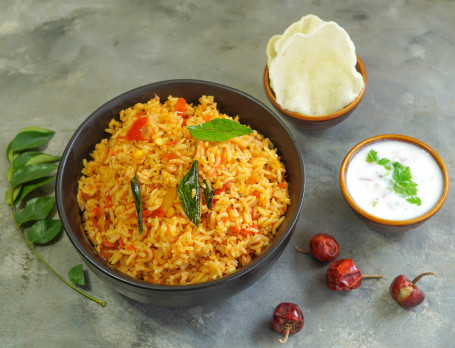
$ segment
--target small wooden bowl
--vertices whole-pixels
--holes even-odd
[[[435,150],[421,141],[408,136],[395,134],[386,134],[372,137],[362,141],[351,149],[346,156],[343,161],[340,169],[339,178],[342,193],[345,200],[359,218],[369,227],[374,230],[384,232],[393,232],[391,233],[401,232],[413,229],[422,224],[438,212],[447,197],[449,185],[448,173],[445,164]],[[377,217],[368,213],[358,206],[352,198],[349,193],[346,182],[346,175],[349,164],[355,154],[364,147],[373,143],[385,140],[394,140],[407,142],[418,146],[424,150],[432,156],[438,164],[443,176],[443,191],[439,200],[431,210],[415,218],[404,220],[389,220]]]
[[[364,86],[363,88],[355,100],[344,108],[334,113],[321,116],[310,116],[284,109],[277,102],[274,93],[270,85],[268,66],[266,65],[263,75],[263,84],[267,96],[274,106],[280,113],[286,119],[296,126],[307,129],[314,130],[323,130],[334,126],[346,119],[358,105],[364,96],[367,84],[367,75],[365,67],[361,59],[357,55],[357,61],[356,70],[362,74],[364,81]]]

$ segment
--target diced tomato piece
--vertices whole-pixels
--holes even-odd
[[[100,254],[104,259],[109,260],[112,255],[109,251],[113,249],[109,248],[108,248],[101,246],[100,249]]]
[[[182,116],[184,111],[185,111],[186,107],[186,100],[183,98],[179,98],[176,103],[174,110],[174,112],[176,112],[178,116]]]
[[[175,153],[169,152],[171,153],[166,153],[164,156],[168,159],[166,160],[170,160],[174,159],[179,158],[179,157],[180,156]]]
[[[157,209],[152,212],[151,213],[151,217],[163,217],[165,214],[165,212],[161,207]]]
[[[150,217],[152,214],[152,212],[148,210],[143,210],[142,215],[144,217]]]
[[[106,193],[105,195],[106,199],[106,201],[105,208],[109,208],[113,206],[112,198],[110,194],[110,192],[113,187],[111,187]]]
[[[179,139],[174,140],[166,143],[164,144],[168,146],[170,145],[174,145],[178,143],[179,141]]]
[[[130,141],[137,140],[146,140],[147,138],[145,137],[144,130],[145,127],[149,121],[149,117],[145,116],[137,119],[133,124],[128,131],[126,136],[126,140]]]

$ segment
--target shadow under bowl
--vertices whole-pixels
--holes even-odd
[[[370,228],[376,231],[385,232],[390,232],[394,233],[407,231],[416,228],[425,222],[438,212],[442,206],[448,194],[449,182],[448,172],[444,163],[436,151],[426,144],[419,140],[408,136],[396,134],[386,134],[372,137],[364,140],[352,148],[345,157],[342,163],[339,174],[339,180],[341,189],[344,199],[357,216]],[[350,162],[355,155],[364,147],[380,141],[389,141],[387,140],[401,141],[416,145],[432,156],[438,165],[441,171],[443,180],[443,189],[440,197],[436,204],[431,209],[425,213],[412,219],[400,220],[390,220],[377,217],[367,212],[358,205],[350,195],[347,185],[347,172]]]
[[[362,76],[364,80],[364,86],[354,101],[342,109],[334,113],[321,116],[310,116],[284,109],[281,105],[277,103],[275,95],[270,85],[269,73],[268,66],[265,67],[263,75],[263,83],[265,92],[268,98],[274,106],[284,118],[294,125],[308,130],[317,130],[315,131],[323,130],[335,126],[350,116],[354,109],[358,106],[364,95],[367,85],[367,75],[365,67],[359,56],[357,56],[357,60],[356,69]]]
[[[67,236],[90,270],[109,286],[126,296],[144,303],[166,307],[189,307],[223,300],[241,291],[251,285],[267,272],[283,252],[291,237],[301,210],[304,194],[305,180],[303,159],[296,140],[281,119],[262,103],[245,93],[233,88],[210,82],[195,80],[180,79],[153,83],[134,89],[112,99],[92,113],[79,127],[70,140],[61,158],[56,179],[56,194],[57,208]],[[155,284],[133,278],[117,270],[96,252],[86,236],[82,226],[82,220],[76,197],[84,159],[88,159],[96,144],[108,135],[105,131],[111,119],[119,119],[119,112],[140,102],[144,103],[154,97],[154,93],[165,101],[169,95],[186,98],[187,102],[197,104],[201,95],[213,95],[220,111],[232,116],[239,115],[241,123],[249,125],[270,139],[278,149],[279,154],[286,168],[291,202],[286,212],[284,221],[273,240],[264,252],[247,265],[234,273],[225,277],[208,282],[191,285],[171,286]]]

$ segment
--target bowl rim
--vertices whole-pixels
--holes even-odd
[[[287,242],[288,236],[292,234],[301,213],[305,189],[305,175],[303,155],[295,137],[286,124],[272,110],[259,100],[245,92],[229,86],[218,83],[195,79],[172,79],[159,81],[137,87],[120,94],[110,99],[92,112],[77,128],[68,142],[61,157],[56,176],[55,187],[56,203],[59,216],[66,234],[77,251],[83,258],[87,262],[98,271],[105,276],[112,278],[118,282],[140,290],[185,292],[215,287],[221,284],[235,281],[243,277],[254,268],[259,267],[269,259],[274,257],[274,250],[280,249],[282,244]],[[261,255],[245,266],[231,274],[217,279],[201,283],[181,285],[165,285],[148,282],[134,278],[93,258],[89,251],[80,243],[70,226],[68,218],[64,212],[63,200],[62,177],[63,168],[68,160],[68,156],[75,143],[76,139],[90,121],[108,111],[110,105],[116,101],[131,97],[142,90],[153,89],[157,90],[161,87],[172,84],[196,84],[223,89],[240,95],[258,105],[271,115],[283,128],[289,137],[297,152],[299,161],[299,169],[302,174],[301,182],[296,184],[301,186],[301,191],[296,204],[295,214],[291,219],[289,225],[278,240],[264,251]]]
[[[265,92],[268,98],[277,109],[281,112],[293,118],[304,121],[316,123],[320,122],[324,122],[338,118],[348,113],[354,109],[360,102],[362,100],[366,90],[368,79],[365,67],[363,62],[357,54],[356,55],[357,60],[356,67],[357,71],[361,73],[364,81],[364,85],[358,96],[349,104],[342,109],[336,112],[329,114],[325,115],[315,116],[306,115],[301,113],[288,110],[283,108],[277,101],[274,93],[270,85],[269,72],[268,65],[265,66],[263,74],[263,83]]]
[[[415,138],[409,136],[398,134],[382,134],[365,139],[353,147],[346,155],[341,165],[339,173],[339,181],[342,193],[349,206],[357,213],[363,217],[377,224],[394,227],[406,226],[419,224],[430,218],[432,216],[441,208],[448,194],[449,182],[448,171],[442,159],[435,150],[425,143]],[[433,157],[437,163],[443,175],[443,191],[439,200],[430,210],[423,214],[414,218],[402,220],[391,220],[377,217],[363,210],[352,198],[347,188],[346,181],[346,175],[349,164],[353,156],[364,147],[373,143],[386,140],[390,140],[401,141],[413,144],[423,149]]]

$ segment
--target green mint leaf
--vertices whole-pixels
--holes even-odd
[[[208,209],[211,209],[212,205],[213,196],[214,194],[214,190],[211,190],[209,185],[207,181],[205,179],[204,184],[205,182],[205,187],[204,191],[206,202]]]
[[[55,178],[52,176],[48,176],[46,177],[40,178],[26,183],[17,187],[19,190],[15,195],[13,204],[16,205],[22,201],[29,193],[53,180]]]
[[[11,185],[14,187],[19,185],[25,183],[41,178],[49,174],[57,169],[59,165],[48,163],[42,163],[40,164],[35,164],[31,165],[21,168],[14,172],[11,178]]]
[[[377,152],[372,149],[371,149],[367,155],[366,161],[369,163],[376,162],[377,160]]]
[[[46,218],[55,204],[55,197],[51,196],[46,197],[39,197],[28,200],[22,212],[17,206],[13,212],[17,223],[20,225],[26,222],[40,220],[42,220]]]
[[[22,153],[13,160],[13,166],[14,170],[17,170],[28,165],[54,162],[58,161],[61,157],[42,153],[37,151],[28,151]]]
[[[207,141],[225,141],[237,137],[252,133],[254,131],[249,128],[241,124],[230,119],[223,119],[215,118],[208,122],[192,126],[185,126],[195,138],[200,140]]]
[[[143,231],[143,220],[142,222],[143,217],[142,202],[142,198],[140,189],[140,185],[137,177],[137,173],[135,170],[135,174],[134,176],[132,181],[131,179],[131,186],[134,199],[138,218],[138,230],[140,235],[142,235]]]
[[[198,162],[196,159],[187,173],[180,182],[177,187],[177,193],[181,203],[183,209],[188,218],[198,227],[200,220],[200,202],[199,181],[198,166]]]
[[[59,233],[62,227],[62,224],[60,220],[54,220],[49,219],[47,220],[41,220],[37,222],[27,230],[27,236],[30,242],[38,244],[44,244],[48,243],[54,239]]]
[[[74,283],[81,286],[86,286],[86,281],[84,273],[82,264],[78,264],[69,270],[68,275],[69,279]]]
[[[10,144],[11,151],[18,152],[25,150],[39,147],[47,143],[51,139],[55,132],[49,130],[43,131],[37,131],[37,129],[43,129],[34,127],[33,130],[28,130],[24,131],[24,130],[17,134]]]

